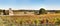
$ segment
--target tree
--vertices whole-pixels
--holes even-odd
[[[3,15],[6,15],[6,13],[4,9],[3,11]]]
[[[39,14],[43,14],[47,13],[45,9],[43,8],[42,7],[39,11]]]

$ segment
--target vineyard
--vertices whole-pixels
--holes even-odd
[[[26,14],[28,15],[9,15],[11,16],[7,15],[0,15],[0,26],[22,26],[22,24],[36,24],[36,25],[41,24],[46,24],[46,18],[48,20],[48,24],[55,24],[58,20],[59,18],[60,20],[60,14],[50,14],[38,15]],[[41,21],[42,21],[42,22],[41,23]],[[32,25],[29,25],[30,26]],[[28,26],[28,25],[27,25],[27,26]]]

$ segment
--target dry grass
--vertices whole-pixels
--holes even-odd
[[[23,23],[26,23],[26,21],[32,22],[34,25],[34,20],[36,20],[39,24],[39,20],[45,19],[43,20],[48,19],[50,20],[48,21],[53,23],[57,21],[56,17],[57,18],[60,18],[60,14],[50,14],[38,15],[29,14],[25,14],[23,15],[15,15],[7,16],[9,15],[5,16],[0,16],[0,26],[4,26],[3,25],[5,26],[9,24],[9,25],[14,24],[12,25],[19,24],[20,24],[21,20]]]

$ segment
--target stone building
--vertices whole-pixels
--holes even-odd
[[[9,15],[13,15],[13,12],[11,8],[9,8]]]

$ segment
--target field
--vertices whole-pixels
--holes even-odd
[[[54,23],[58,20],[56,19],[60,19],[60,13],[58,14],[49,14],[37,15],[29,14],[17,15],[0,15],[0,26],[17,26],[21,24],[41,24],[41,21],[44,20],[44,24],[43,22],[44,25],[46,23],[46,19],[48,19],[48,23],[51,24],[49,23],[56,24]]]

